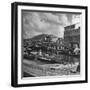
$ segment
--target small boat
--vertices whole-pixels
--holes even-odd
[[[55,61],[50,58],[45,57],[41,56],[37,58],[39,59],[37,60],[43,61],[41,62],[52,63],[56,63],[56,61]]]
[[[26,59],[33,60],[35,59],[35,55],[31,54],[30,55],[24,54],[24,56],[22,56]]]

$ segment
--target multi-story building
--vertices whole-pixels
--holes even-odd
[[[80,24],[78,23],[64,27],[65,31],[64,32],[64,37],[65,45],[68,47],[73,47],[77,44],[80,48]]]

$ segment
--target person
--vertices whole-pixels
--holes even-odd
[[[39,55],[42,56],[42,50],[40,48]]]
[[[79,54],[80,50],[77,44],[75,46],[74,52],[76,55]]]

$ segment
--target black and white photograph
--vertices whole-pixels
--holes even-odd
[[[12,36],[14,41],[12,45],[13,49],[13,53],[12,70],[15,73],[12,73],[12,79],[14,78],[14,81],[12,80],[13,84],[11,85],[16,86],[22,85],[20,86],[39,85],[47,85],[51,83],[56,84],[62,84],[67,83],[65,84],[72,83],[78,83],[87,82],[87,32],[87,7],[81,6],[56,5],[56,6],[52,4],[41,4],[19,3],[15,3],[13,4],[12,5],[12,15],[13,21],[12,19],[13,24],[12,26],[13,32],[13,36]]]
[[[22,45],[22,56],[23,54],[22,61],[22,77],[31,77],[50,76],[54,76],[73,75],[80,75],[80,39],[81,23],[80,18],[82,14],[80,13],[74,13],[76,14],[65,12],[58,13],[54,12],[39,12],[25,11],[26,10],[22,11]]]

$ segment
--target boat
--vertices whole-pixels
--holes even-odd
[[[50,63],[56,63],[56,61],[51,59],[51,58],[46,57],[42,56],[39,56],[37,59],[43,62]]]
[[[35,55],[30,53],[31,54],[24,54],[23,58],[26,59],[30,60],[34,60],[35,59]]]

